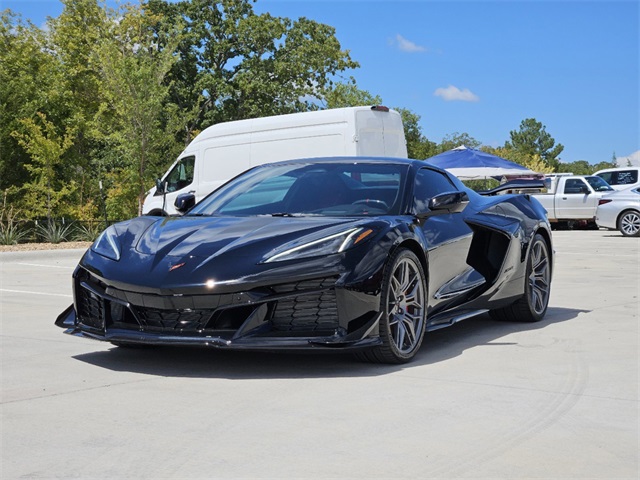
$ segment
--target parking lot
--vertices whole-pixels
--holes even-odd
[[[556,261],[549,312],[542,322],[534,324],[499,323],[484,315],[427,335],[421,351],[411,365],[395,366],[361,364],[347,355],[246,353],[206,349],[164,348],[134,350],[65,335],[52,322],[72,301],[70,276],[82,250],[0,253],[1,383],[1,444],[2,478],[378,478],[451,478],[638,479],[639,379],[640,241],[605,231],[554,231]]]

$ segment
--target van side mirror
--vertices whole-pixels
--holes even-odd
[[[424,219],[435,215],[457,213],[461,212],[465,209],[469,202],[468,194],[465,192],[456,191],[458,192],[449,192],[440,194],[433,197],[429,200],[428,207],[428,211],[417,213],[418,218]]]
[[[164,188],[164,184],[163,184],[161,179],[159,178],[157,178],[155,182],[156,188],[156,194],[163,194],[165,190]]]
[[[190,209],[195,205],[195,195],[191,193],[185,193],[177,196],[174,205],[176,210],[180,213],[184,213]]]

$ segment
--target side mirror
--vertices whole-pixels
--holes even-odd
[[[587,195],[590,194],[590,190],[589,189],[586,185],[582,185],[580,188],[580,193],[587,194]]]
[[[435,215],[457,213],[462,212],[466,207],[469,202],[469,198],[467,192],[447,192],[435,196],[430,199],[428,205],[428,211],[424,212],[418,212],[418,218],[427,218]]]
[[[156,186],[156,194],[163,194],[165,190],[164,188],[164,184],[163,184],[161,179],[159,178],[157,178],[155,182]]]
[[[179,213],[184,213],[190,209],[195,205],[195,195],[191,193],[185,193],[177,196],[174,205],[176,209]]]

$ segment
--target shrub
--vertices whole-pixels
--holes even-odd
[[[0,244],[5,245],[14,245],[19,243],[29,236],[30,232],[28,228],[21,227],[15,220],[15,215],[12,208],[8,209],[3,209],[0,213]]]
[[[71,230],[71,224],[67,225],[62,224],[58,225],[52,221],[45,224],[38,224],[36,227],[36,233],[44,242],[56,244],[67,240]]]
[[[15,245],[23,241],[27,236],[28,238],[30,232],[29,229],[20,228],[20,226],[11,222],[7,223],[3,222],[0,222],[0,244],[5,245]]]
[[[96,240],[104,228],[104,222],[91,222],[84,225],[78,225],[74,234],[73,239],[76,241],[88,241],[92,242]]]

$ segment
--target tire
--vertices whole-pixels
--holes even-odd
[[[625,236],[632,237],[636,237],[640,236],[640,213],[636,211],[632,210],[627,210],[621,214],[618,220],[617,225],[619,231]]]
[[[409,250],[400,248],[396,251],[389,260],[385,269],[381,293],[381,307],[382,315],[379,325],[379,331],[382,341],[382,345],[357,353],[358,358],[369,362],[380,363],[399,364],[408,362],[414,357],[421,345],[424,337],[426,326],[426,312],[427,284],[425,274],[421,264],[416,255]]]
[[[492,318],[502,321],[527,322],[536,322],[542,319],[547,312],[551,282],[551,269],[549,249],[545,239],[539,234],[535,234],[527,256],[525,290],[521,298],[514,303],[504,308],[493,310],[489,312]]]

